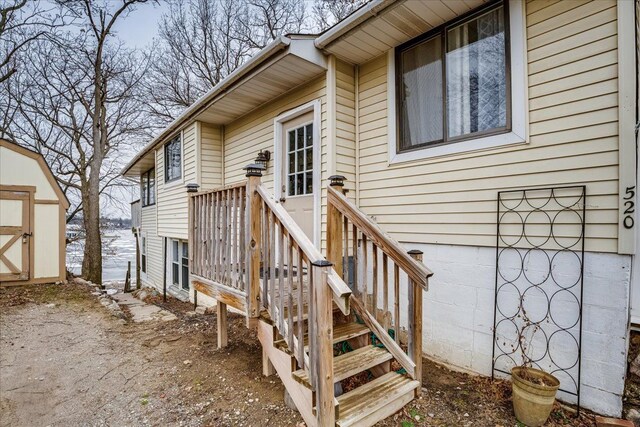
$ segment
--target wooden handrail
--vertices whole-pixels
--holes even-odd
[[[214,193],[228,190],[236,188],[245,187],[248,181],[244,180],[239,182],[223,186],[208,190],[204,190],[197,192],[193,192],[187,194],[191,197]]]
[[[370,240],[376,245],[407,273],[410,279],[420,286],[426,291],[428,287],[428,278],[434,274],[422,263],[415,261],[405,250],[399,243],[384,231],[370,218],[359,209],[343,194],[332,187],[328,187],[327,191],[328,201],[330,203],[345,216]]]
[[[260,184],[256,190],[265,203],[273,213],[281,224],[286,228],[289,234],[296,244],[304,253],[310,263],[324,261],[325,257],[321,253],[310,240],[298,224],[294,221],[286,210],[281,204],[276,202],[265,188]],[[338,275],[332,268],[327,279],[327,283],[332,291],[333,299],[344,314],[349,314],[350,310],[350,306],[349,302],[352,291],[348,286]]]

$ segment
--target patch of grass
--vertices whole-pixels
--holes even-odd
[[[400,425],[402,426],[400,427],[415,427],[415,424],[413,422],[409,421],[402,421]]]
[[[149,403],[148,399],[144,398],[140,400],[141,405],[145,406]]]

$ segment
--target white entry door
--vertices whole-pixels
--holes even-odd
[[[314,132],[313,113],[307,113],[283,123],[281,147],[282,159],[281,181],[282,185],[280,202],[309,238],[312,242],[314,238],[314,154]]]

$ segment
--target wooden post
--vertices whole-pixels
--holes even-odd
[[[408,353],[415,364],[415,379],[422,383],[422,289],[419,284],[415,283],[409,278],[408,288],[409,298],[409,338]],[[419,250],[412,250],[407,253],[418,262],[422,263],[423,257],[423,252]],[[415,389],[415,396],[418,397],[421,393],[421,385]]]
[[[327,259],[333,263],[335,270],[340,277],[343,278],[343,231],[342,216],[339,210],[330,203],[328,203],[327,210]],[[336,190],[343,191],[345,176],[334,175],[329,178],[331,187],[335,187]]]
[[[256,322],[250,322],[249,319],[258,317],[260,313],[260,285],[261,237],[262,233],[261,226],[261,198],[257,191],[261,183],[262,171],[262,165],[249,165],[245,167],[247,180],[246,197],[246,209],[247,211],[245,219],[247,222],[245,229],[245,247],[247,251],[246,257],[247,265],[247,278],[246,282],[247,302],[247,328]]]
[[[131,261],[128,261],[127,271],[126,274],[124,288],[124,292],[127,293],[131,291],[131,285],[130,280],[131,282]]]
[[[222,348],[227,346],[228,342],[228,338],[227,311],[227,305],[217,300],[217,340],[218,348]]]
[[[136,229],[134,233],[135,238],[136,242],[136,289],[141,289],[141,254],[139,238],[139,231]]]
[[[314,318],[310,320],[315,323],[315,341],[317,346],[314,350],[316,354],[315,362],[316,378],[316,414],[318,426],[335,426],[333,356],[333,334],[332,301],[331,291],[327,283],[328,273],[333,264],[324,260],[312,262],[314,297],[315,301]]]
[[[275,372],[275,368],[269,358],[267,353],[265,349],[263,347],[262,352],[262,368],[263,376],[267,377],[271,376],[276,373]]]

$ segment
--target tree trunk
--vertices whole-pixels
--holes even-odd
[[[99,173],[94,174],[94,171],[99,171],[100,167],[96,168],[92,166],[88,184],[85,191],[83,191],[83,207],[85,231],[86,236],[82,268],[82,275],[85,279],[97,284],[102,284],[102,246],[100,230],[100,220]]]

